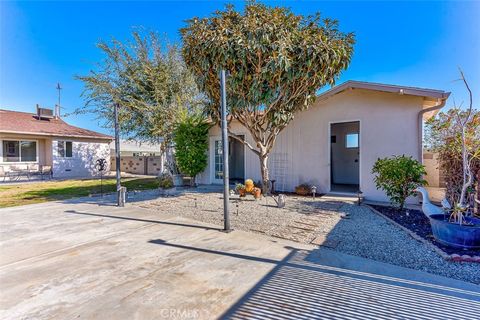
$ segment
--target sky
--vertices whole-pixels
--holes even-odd
[[[62,113],[68,113],[85,104],[82,97],[83,85],[75,76],[88,74],[103,57],[96,45],[99,41],[114,38],[124,41],[129,39],[133,27],[141,27],[165,34],[171,42],[180,42],[179,30],[188,18],[209,16],[215,10],[224,8],[226,1],[161,1],[137,2],[55,1],[51,2],[31,1],[14,2],[0,0],[0,108],[20,111],[35,112],[35,104],[53,108],[57,101],[56,82],[62,83]],[[343,72],[337,84],[350,80],[356,80],[439,89],[453,92],[446,108],[467,100],[466,92],[459,80],[458,68],[462,67],[474,93],[474,102],[479,100],[480,87],[480,1],[405,1],[401,2],[389,1],[296,1],[262,1],[269,5],[289,6],[294,13],[306,15],[321,12],[323,16],[339,20],[341,31],[356,33],[355,51],[350,67]],[[70,124],[109,134],[111,129],[101,127],[93,115],[69,116],[64,119]],[[240,9],[244,6],[244,1],[228,1]]]

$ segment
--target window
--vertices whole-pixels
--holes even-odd
[[[359,146],[359,134],[357,133],[351,133],[346,135],[346,140],[345,144],[346,148],[358,148]]]
[[[3,162],[35,162],[37,159],[37,141],[8,141],[4,140],[2,144],[3,150]]]
[[[72,142],[70,141],[58,141],[57,145],[58,155],[60,157],[66,157],[71,158],[72,156]]]

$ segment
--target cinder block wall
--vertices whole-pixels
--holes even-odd
[[[120,170],[123,172],[142,175],[158,175],[161,170],[161,156],[120,156]],[[111,158],[111,169],[112,171],[116,170],[115,158],[113,155]]]

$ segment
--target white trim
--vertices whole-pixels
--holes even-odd
[[[328,141],[327,145],[328,157],[328,180],[327,193],[332,193],[331,187],[332,181],[331,182],[332,171],[331,160],[332,162],[331,155],[331,128],[332,124],[336,124],[354,122],[358,122],[359,126],[358,135],[359,133],[359,143],[358,147],[359,159],[359,190],[362,191],[362,163],[363,165],[362,156],[362,128],[361,119],[351,119],[353,120],[331,121],[328,122]],[[341,192],[344,194],[355,194],[353,193],[347,193]]]
[[[4,138],[0,140],[0,164],[9,165],[33,164],[38,164],[39,162],[39,140],[31,139],[24,139],[8,138]],[[7,162],[3,161],[3,142],[5,141],[15,141],[19,142],[19,159],[21,160],[21,143],[22,141],[26,141],[35,142],[36,144],[36,160],[34,161],[22,161]]]

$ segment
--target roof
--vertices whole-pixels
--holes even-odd
[[[449,96],[451,92],[446,92],[442,90],[439,90],[423,88],[405,86],[375,83],[371,82],[357,81],[349,80],[322,93],[316,98],[321,99],[326,99],[337,94],[349,89],[361,89],[385,92],[392,93],[396,93],[402,95],[407,95],[418,96],[427,98],[432,99],[439,99],[446,100]]]
[[[36,114],[0,109],[0,133],[9,133],[35,135],[48,136],[55,136],[79,138],[84,138],[106,140],[114,139],[110,136],[93,131],[73,126],[68,124],[61,119],[38,119]]]

